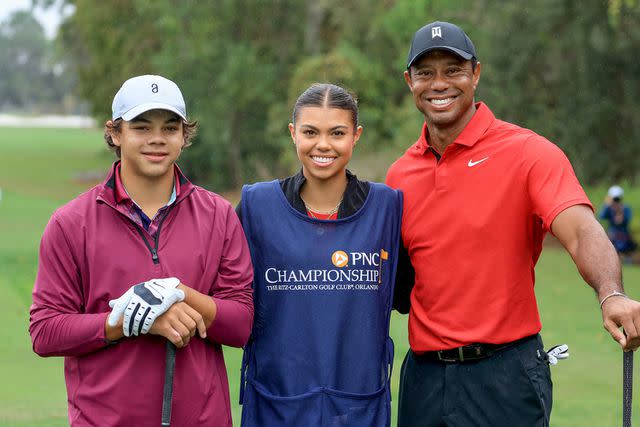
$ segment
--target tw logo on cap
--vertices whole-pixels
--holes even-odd
[[[442,38],[442,33],[440,25],[435,27],[434,26],[431,30],[432,39],[436,38],[437,37]]]

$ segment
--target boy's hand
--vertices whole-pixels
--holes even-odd
[[[184,300],[185,296],[183,291],[176,288],[180,283],[179,279],[173,277],[171,278],[153,279],[133,286],[120,297],[108,303],[113,309],[108,318],[109,325],[115,326],[123,315],[123,332],[126,337],[148,333],[155,320],[177,302]]]
[[[206,330],[203,318],[199,313],[185,302],[178,302],[172,306],[162,315],[158,317],[151,327],[149,333],[162,336],[166,338],[179,348],[185,347],[197,331],[202,338],[206,337]]]

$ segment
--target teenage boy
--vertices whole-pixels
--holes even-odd
[[[175,163],[195,132],[197,123],[188,121],[183,97],[176,83],[159,76],[145,75],[128,79],[116,94],[112,106],[113,116],[105,125],[105,140],[118,157],[105,181],[54,212],[43,234],[30,314],[30,330],[34,351],[41,356],[64,356],[70,424],[74,426],[160,425],[165,361],[165,344],[168,339],[177,346],[172,413],[173,426],[231,425],[228,384],[221,345],[242,346],[248,340],[253,320],[251,260],[240,223],[229,203],[219,196],[189,182]]]

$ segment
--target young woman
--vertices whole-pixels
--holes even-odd
[[[402,207],[402,194],[381,184],[361,181],[346,169],[354,148],[362,133],[356,100],[343,88],[330,84],[314,84],[298,97],[289,128],[302,168],[298,174],[285,179],[244,186],[238,211],[250,246],[255,277],[254,282],[255,317],[252,336],[244,352],[241,398],[243,426],[382,426],[390,424],[390,395],[389,382],[393,357],[393,347],[388,331],[399,242]]]

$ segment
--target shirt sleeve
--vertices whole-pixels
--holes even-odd
[[[230,205],[226,215],[225,234],[223,244],[222,257],[213,291],[213,297],[217,307],[217,314],[207,333],[208,339],[219,344],[237,347],[243,346],[247,341],[251,332],[253,320],[253,293],[252,289],[253,277],[253,269],[249,249],[240,221]]]
[[[30,311],[30,323],[29,328],[34,352],[41,356],[77,356],[92,352],[108,345],[105,335],[104,326],[108,313],[84,314],[82,283],[76,261],[73,256],[73,250],[55,213],[44,231],[40,246],[38,269],[32,296],[33,302]]]
[[[593,207],[580,184],[568,159],[561,149],[542,137],[535,135],[526,142],[523,153],[523,160],[526,173],[526,186],[534,214],[541,219],[545,230],[550,231],[552,222],[560,212],[572,206],[581,204],[588,205],[593,211]]]

